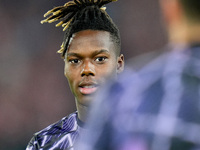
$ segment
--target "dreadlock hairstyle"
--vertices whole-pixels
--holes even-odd
[[[80,31],[89,29],[94,30],[100,30],[109,32],[111,36],[112,41],[115,42],[117,54],[119,54],[121,45],[119,30],[105,10],[105,9],[104,5],[117,0],[73,0],[66,3],[62,6],[56,7],[44,14],[44,17],[50,16],[44,20],[41,21],[42,24],[46,22],[50,23],[58,21],[61,21],[55,26],[57,27],[62,25],[63,29],[63,31],[65,31],[63,43],[62,42],[61,48],[58,52],[59,54],[60,52],[63,59],[70,43],[73,34]]]

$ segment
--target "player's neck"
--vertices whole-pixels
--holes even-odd
[[[76,106],[78,113],[78,117],[82,122],[86,122],[88,111],[88,107],[81,104],[77,102],[77,99],[76,102]]]
[[[169,38],[170,42],[175,43],[185,44],[196,43],[200,43],[200,24],[183,24],[179,26],[175,26],[172,28],[170,28],[169,33]]]

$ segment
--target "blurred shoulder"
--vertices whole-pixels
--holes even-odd
[[[161,48],[163,49],[160,49],[146,53],[141,54],[131,58],[127,60],[126,64],[127,68],[135,71],[139,71],[140,70],[149,64],[150,64],[154,61],[159,59],[158,58],[162,57],[167,54],[165,53],[169,50],[165,47]]]

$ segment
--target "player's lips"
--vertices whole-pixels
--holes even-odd
[[[82,95],[86,95],[93,94],[95,91],[96,93],[96,91],[98,88],[98,84],[97,84],[93,82],[81,82],[83,83],[79,84],[79,89],[80,93],[84,94]]]

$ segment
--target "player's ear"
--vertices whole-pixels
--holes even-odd
[[[117,59],[117,73],[121,73],[124,69],[124,56],[125,55],[121,54],[120,55]]]

